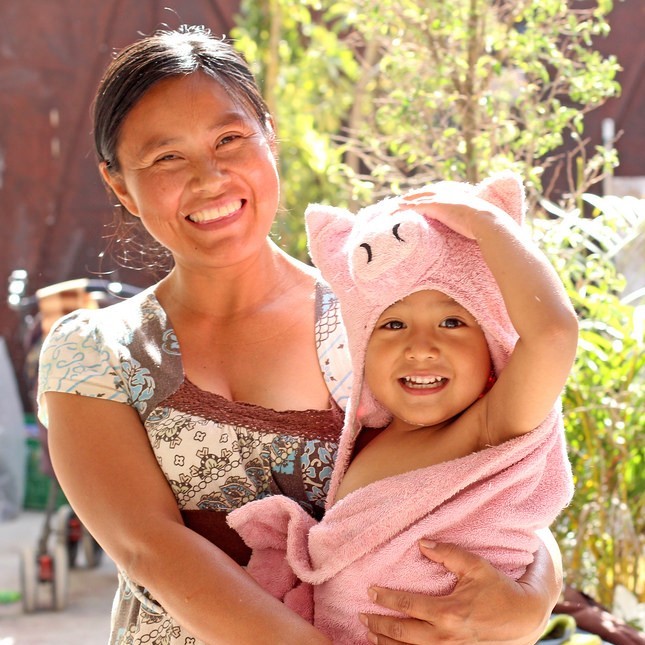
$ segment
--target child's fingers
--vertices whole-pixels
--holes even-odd
[[[401,197],[404,203],[413,203],[416,201],[425,201],[431,199],[437,195],[436,191],[429,190],[425,189],[422,189],[417,191],[413,191]]]

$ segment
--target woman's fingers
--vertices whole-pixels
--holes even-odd
[[[517,645],[535,642],[535,638],[526,638],[527,629],[513,625],[513,620],[521,603],[524,592],[522,586],[493,567],[488,561],[453,544],[437,544],[423,540],[420,545],[421,552],[429,559],[442,565],[456,576],[455,588],[448,595],[438,596],[400,591],[378,587],[370,589],[370,597],[376,604],[397,612],[399,616],[366,615],[363,619],[371,634],[371,642],[386,645],[397,643],[416,645],[437,643],[459,645],[480,643],[488,645],[505,643]]]
[[[493,569],[492,565],[482,558],[454,544],[437,543],[426,540],[420,540],[420,549],[422,554],[429,559],[440,564],[460,578],[482,568],[489,569]]]
[[[433,633],[433,628],[432,624],[422,620],[372,614],[361,614],[361,620],[369,630],[368,640],[379,645],[426,645],[440,642]],[[392,593],[386,590],[378,590],[383,592]],[[390,596],[389,601],[395,600]]]

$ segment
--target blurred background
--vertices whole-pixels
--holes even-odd
[[[33,393],[37,353],[44,328],[60,314],[81,306],[103,306],[152,283],[160,276],[144,267],[125,268],[109,253],[113,207],[96,170],[90,123],[91,100],[101,74],[115,51],[157,27],[205,23],[215,34],[233,36],[258,76],[276,119],[281,142],[284,213],[273,234],[292,253],[306,260],[302,215],[308,201],[327,201],[355,207],[387,191],[397,192],[440,177],[475,180],[484,172],[510,166],[524,172],[536,212],[535,234],[560,271],[583,321],[579,362],[564,399],[578,497],[555,530],[563,549],[568,582],[610,607],[620,593],[632,621],[645,620],[644,507],[645,354],[643,337],[645,293],[645,6],[644,0],[548,0],[541,15],[538,1],[476,0],[469,5],[484,26],[494,17],[496,29],[481,30],[481,43],[463,29],[456,3],[425,0],[407,3],[405,17],[394,0],[338,2],[271,0],[0,0],[0,386],[0,645],[70,642],[92,644],[91,633],[104,633],[115,572],[112,564],[92,543],[57,489],[46,455],[46,437],[34,416]],[[460,42],[481,46],[477,76],[486,77],[488,85],[472,86],[470,96],[446,83],[464,55]],[[43,572],[23,569],[45,542],[48,557],[70,575],[27,593],[36,606],[25,606],[25,581]],[[50,612],[64,616],[76,608],[96,625],[85,634],[66,641]],[[429,33],[437,34],[446,50],[441,65],[427,57]],[[50,634],[20,636],[21,628],[38,623]],[[465,114],[477,114],[480,131],[469,134]],[[97,609],[81,609],[91,598],[97,588]]]

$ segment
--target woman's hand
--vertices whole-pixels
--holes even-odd
[[[447,596],[433,596],[378,588],[370,590],[374,603],[407,614],[411,618],[401,618],[371,614],[360,617],[370,631],[370,641],[379,645],[405,644],[416,645],[430,645],[436,643],[462,645],[484,644],[533,645],[541,636],[557,596],[559,589],[557,571],[552,558],[558,559],[555,554],[550,555],[543,545],[536,554],[535,560],[523,578],[516,581],[501,573],[485,560],[451,544],[439,544],[429,547],[421,543],[421,552],[430,559],[443,565],[457,576],[458,581],[454,590]]]

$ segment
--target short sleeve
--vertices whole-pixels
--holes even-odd
[[[44,341],[40,356],[38,376],[38,417],[46,427],[49,419],[43,394],[50,391],[75,394],[129,403],[129,398],[120,378],[120,364],[118,348],[108,347],[96,324],[95,311],[79,310],[68,315],[58,321]]]
[[[352,381],[352,368],[348,348],[346,334],[340,315],[338,300],[326,284],[319,283],[317,291],[316,306],[316,344],[321,370],[330,393],[339,406],[344,410],[350,398]]]

